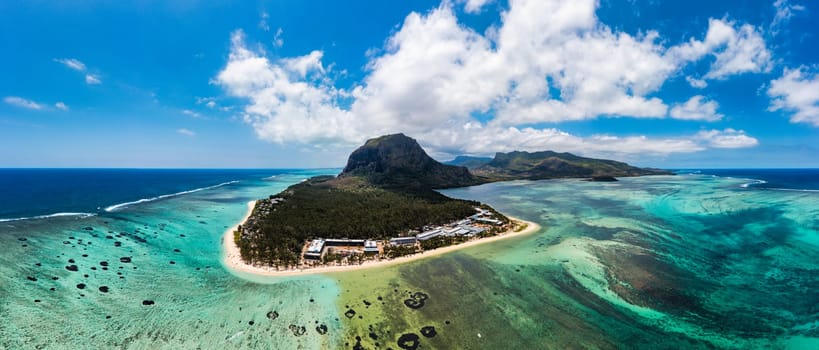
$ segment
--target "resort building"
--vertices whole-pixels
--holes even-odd
[[[412,236],[408,237],[398,237],[390,239],[390,245],[413,245],[417,243],[417,238]]]
[[[489,223],[495,225],[499,225],[503,223],[499,220],[488,218],[479,217],[474,219],[476,221],[485,223]]]
[[[435,229],[433,230],[424,232],[416,236],[418,240],[422,241],[437,237],[443,234],[444,232],[440,229]]]
[[[326,239],[325,242],[326,246],[364,246],[366,240],[362,239]]]
[[[364,243],[364,252],[367,253],[378,253],[379,251],[378,247],[377,246],[377,242],[373,240],[366,240]]]
[[[307,259],[320,259],[325,245],[325,240],[321,239],[317,239],[312,241],[309,245],[307,250],[303,256]]]
[[[474,235],[482,233],[486,231],[486,229],[485,228],[467,225],[462,225],[461,228],[469,231],[470,232],[466,235]]]

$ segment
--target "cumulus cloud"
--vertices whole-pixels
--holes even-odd
[[[323,51],[314,51],[307,55],[270,61],[263,52],[250,49],[245,43],[243,31],[237,30],[231,35],[231,50],[227,65],[217,76],[215,82],[226,88],[228,94],[249,100],[249,105],[245,109],[244,121],[252,125],[260,138],[276,142],[339,142],[344,143],[363,138],[358,132],[360,128],[354,124],[352,114],[338,106],[338,98],[344,93],[331,85],[326,76],[326,71],[321,62]]]
[[[490,155],[496,152],[504,152],[516,150],[534,151],[557,150],[593,156],[613,156],[618,158],[632,154],[667,155],[673,153],[686,153],[704,150],[706,146],[697,135],[691,135],[672,138],[654,138],[643,136],[632,136],[624,137],[606,134],[598,134],[585,137],[574,135],[556,128],[504,127],[471,123],[459,128],[434,130],[419,136],[423,144],[440,153],[447,154],[459,154],[464,153]]]
[[[715,148],[743,148],[752,147],[758,145],[758,141],[756,138],[746,135],[744,131],[728,128],[721,131],[719,130],[712,130],[702,131],[697,134],[695,138],[706,145]]]
[[[685,78],[689,85],[695,88],[702,89],[708,86],[708,84],[705,80],[701,79],[699,79],[689,76]]]
[[[260,138],[275,142],[296,142],[308,144],[357,144],[367,137],[392,132],[406,132],[440,151],[455,153],[535,147],[581,152],[619,149],[625,152],[690,152],[725,144],[698,134],[662,139],[639,136],[592,135],[584,137],[565,133],[556,128],[534,128],[530,125],[607,117],[662,118],[670,117],[691,120],[718,120],[717,104],[700,96],[673,108],[654,95],[666,81],[687,65],[713,55],[709,72],[701,79],[723,79],[734,74],[768,70],[770,55],[756,27],[712,19],[705,37],[669,47],[655,30],[633,35],[612,29],[599,21],[595,15],[597,0],[511,0],[499,23],[481,34],[459,22],[449,0],[425,14],[410,13],[381,49],[369,51],[364,79],[345,90],[335,87],[330,65],[324,65],[322,51],[314,51],[301,56],[272,59],[263,51],[248,45],[242,31],[238,30],[231,35],[231,50],[227,64],[214,80],[230,95],[245,99],[244,120],[253,127]],[[486,1],[462,2],[477,12]],[[690,85],[703,87],[708,84],[703,80],[691,78]],[[478,122],[474,115],[489,116],[489,121]]]
[[[195,132],[185,128],[182,128],[177,130],[177,133],[187,136],[192,137],[196,135],[196,133]]]
[[[707,79],[724,79],[733,75],[749,72],[759,73],[769,71],[772,65],[771,54],[760,31],[755,27],[749,24],[744,24],[738,27],[736,23],[723,19],[713,19],[709,20],[709,26],[705,37],[702,41],[692,38],[687,42],[670,48],[666,54],[667,58],[681,64],[697,61],[707,55],[714,55],[714,60],[711,64],[710,71],[703,77]]]
[[[465,2],[464,7],[465,12],[470,13],[479,13],[482,7],[492,1],[493,0],[464,0],[460,2]]]
[[[718,103],[714,101],[708,100],[703,95],[697,95],[692,97],[685,103],[676,105],[670,110],[669,115],[673,118],[683,120],[719,121],[724,115],[717,113]]]
[[[4,98],[4,102],[10,105],[23,108],[35,110],[41,110],[45,108],[42,104],[23,98],[15,96],[8,96]]]
[[[69,108],[65,103],[61,102],[57,102],[56,104],[55,102],[55,108],[65,111],[69,110]]]
[[[815,72],[811,73],[806,67],[800,67],[796,69],[785,69],[781,77],[772,81],[767,93],[772,99],[771,104],[768,109],[771,111],[788,111],[792,113],[790,121],[794,123],[807,123],[819,128],[819,76]]]

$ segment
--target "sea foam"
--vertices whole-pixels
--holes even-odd
[[[0,222],[6,222],[26,220],[45,219],[43,218],[62,217],[70,216],[87,217],[94,216],[97,214],[89,213],[62,212],[58,212],[60,213],[55,213],[51,214],[27,217],[0,219]]]
[[[237,180],[233,180],[235,181],[230,181],[211,186],[194,189],[175,193],[162,195],[154,197],[141,199],[134,201],[121,203],[110,206],[105,208],[104,211],[111,212],[131,205],[143,203],[150,202],[163,199],[197,192],[216,188],[240,182]]]

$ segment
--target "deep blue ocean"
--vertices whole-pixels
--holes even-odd
[[[753,188],[778,190],[819,191],[819,169],[686,169],[677,171],[680,174],[693,173],[718,176],[722,177],[743,178],[754,180],[748,183],[746,187]]]
[[[230,186],[240,181],[253,180],[285,173],[293,170],[272,169],[0,169],[0,221],[41,216],[73,214],[95,214],[113,207],[128,205],[139,201],[143,202],[220,186]],[[749,179],[748,188],[819,191],[819,169],[685,169],[677,172],[681,174],[700,174]]]
[[[4,220],[52,215],[77,214],[95,214],[108,208],[133,202],[154,200],[161,196],[172,196],[217,186],[228,186],[240,181],[255,180],[284,173],[289,170],[251,169],[0,169],[0,220]]]

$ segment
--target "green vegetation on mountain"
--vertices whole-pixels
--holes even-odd
[[[497,181],[523,179],[532,180],[563,178],[619,177],[654,175],[668,175],[673,173],[664,170],[634,167],[622,162],[581,157],[568,153],[558,153],[550,151],[538,152],[524,152],[516,151],[507,153],[497,153],[492,161],[471,170],[475,175],[487,181]]]
[[[476,167],[471,172],[466,167],[442,164],[429,157],[415,140],[402,134],[393,134],[369,140],[350,155],[346,167],[338,176],[322,176],[291,186],[280,193],[258,202],[251,216],[234,236],[243,258],[246,262],[282,266],[297,265],[305,241],[318,238],[385,239],[421,229],[427,225],[442,225],[473,215],[478,202],[453,199],[438,193],[434,189],[475,185],[487,182],[518,179],[541,179],[583,177],[610,181],[616,176],[630,176],[668,174],[664,171],[633,167],[621,162],[580,157],[567,153],[543,152],[530,153],[524,152],[499,153],[492,159],[461,159],[461,163]],[[424,243],[430,247],[450,243],[445,238]],[[391,248],[389,255],[404,254],[404,250]],[[508,220],[498,213],[502,220]]]
[[[443,163],[449,165],[462,166],[467,168],[471,170],[472,169],[477,168],[491,162],[494,158],[484,157],[480,157],[466,156],[460,155],[453,159]]]
[[[329,180],[325,179],[311,180],[295,185],[272,197],[278,199],[276,204],[271,204],[271,199],[261,201],[243,228],[243,233],[247,233],[244,239],[238,239],[238,244],[244,260],[253,263],[288,265],[296,264],[305,241],[317,238],[386,239],[413,229],[418,229],[425,225],[438,225],[455,221],[474,214],[474,207],[481,204],[477,202],[452,199],[433,191],[408,192],[392,190],[370,185],[360,178]]]
[[[258,202],[251,216],[237,235],[236,241],[245,262],[289,266],[297,263],[305,241],[317,238],[385,239],[430,225],[442,225],[473,215],[479,202],[451,199],[432,189],[472,185],[480,183],[466,168],[444,165],[429,157],[416,141],[399,133],[370,140],[351,154],[347,165],[338,177],[322,176],[291,186],[280,193]]]
[[[458,166],[444,165],[429,157],[415,140],[402,134],[392,134],[369,140],[350,155],[347,165],[339,176],[340,178],[360,176],[376,186],[404,189],[411,188],[424,190],[475,185],[481,182],[471,174],[467,168]]]

